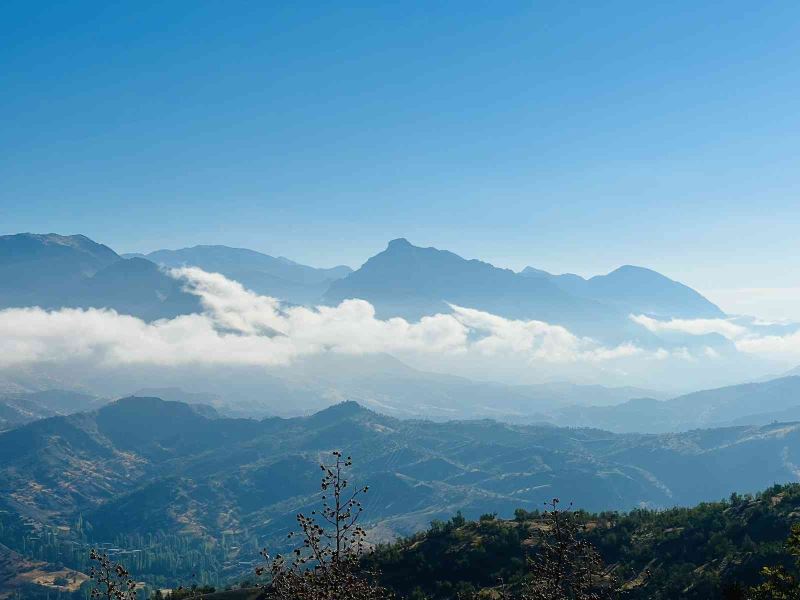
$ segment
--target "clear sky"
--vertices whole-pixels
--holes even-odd
[[[316,265],[359,264],[396,236],[517,269],[529,264],[555,272],[599,273],[627,263],[649,266],[706,292],[729,308],[752,302],[766,316],[800,316],[800,2],[301,2],[14,2],[4,2],[0,31],[0,234],[22,231],[82,233],[124,252],[209,243],[245,246]]]

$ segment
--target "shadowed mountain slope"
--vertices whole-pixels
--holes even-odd
[[[139,258],[125,260],[108,247],[94,242],[81,235],[72,236],[27,234],[0,236],[0,308],[34,306],[50,309],[66,307],[81,308],[108,308],[148,320],[171,317],[200,310],[197,298],[183,291],[179,282],[165,274],[152,262]]]

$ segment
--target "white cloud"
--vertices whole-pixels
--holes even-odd
[[[732,341],[738,351],[749,354],[756,354],[766,358],[781,361],[793,361],[800,360],[800,330],[786,329],[787,333],[766,335],[757,328],[770,326],[776,324],[762,322],[756,319],[746,320],[752,327],[747,327],[728,319],[674,319],[667,321],[661,321],[642,315],[630,315],[631,319],[654,333],[682,333],[696,336],[717,333]],[[710,347],[705,347],[703,353],[708,359],[717,359],[721,356],[718,351]],[[690,358],[688,350],[684,349],[686,359]],[[673,350],[672,355],[678,356],[677,352]]]
[[[471,348],[485,355],[510,354],[521,354],[533,360],[543,360],[557,362],[569,362],[578,360],[597,361],[628,357],[640,353],[640,349],[630,344],[624,344],[614,348],[606,348],[589,338],[576,336],[563,327],[536,320],[525,321],[508,319],[488,313],[468,308],[450,305],[453,310],[453,316],[472,332],[476,332],[484,336],[471,344]]]
[[[748,334],[748,329],[727,319],[673,319],[666,321],[654,319],[645,315],[630,315],[630,319],[654,333],[682,333],[696,336],[716,333],[725,337],[730,340],[736,340]]]
[[[741,352],[757,354],[778,360],[787,360],[796,361],[800,360],[800,332],[795,332],[785,335],[771,335],[756,337],[745,338],[736,342],[736,348]]]
[[[172,276],[184,280],[187,290],[199,296],[205,312],[150,323],[109,310],[64,309],[53,311],[34,308],[0,310],[0,366],[46,361],[54,363],[83,358],[99,365],[281,365],[301,356],[329,352],[357,354],[387,352],[499,355],[523,356],[530,361],[560,362],[612,360],[636,355],[642,351],[629,343],[609,349],[590,339],[577,337],[564,328],[539,321],[511,320],[477,310],[453,306],[453,314],[436,314],[412,323],[400,318],[378,319],[371,304],[362,300],[348,300],[335,307],[286,307],[274,298],[257,295],[221,275],[192,268],[171,271]]]

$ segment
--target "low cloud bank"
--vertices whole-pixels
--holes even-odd
[[[748,329],[729,320],[717,318],[711,319],[673,319],[662,321],[643,315],[630,315],[631,320],[656,334],[672,332],[698,336],[716,333],[730,340],[735,340],[748,334]]]
[[[780,361],[793,361],[800,360],[800,331],[793,328],[781,334],[767,333],[762,330],[778,324],[755,319],[751,319],[748,327],[731,319],[673,319],[661,321],[644,315],[630,315],[631,320],[656,334],[675,333],[697,336],[712,334],[718,334],[731,341],[737,350],[744,353],[753,354]],[[716,358],[714,350],[709,348],[709,358]]]
[[[692,350],[684,348],[645,350],[630,342],[611,348],[589,338],[577,336],[563,327],[534,320],[514,320],[467,307],[451,305],[451,313],[428,316],[414,323],[400,318],[378,319],[371,304],[362,300],[346,300],[337,306],[309,308],[287,305],[271,297],[258,295],[221,275],[194,268],[171,270],[172,276],[184,282],[186,289],[200,298],[204,312],[150,323],[106,309],[77,309],[45,310],[36,307],[0,310],[0,367],[46,362],[58,364],[84,360],[98,366],[150,365],[157,366],[206,365],[231,365],[272,366],[289,364],[297,358],[325,353],[360,354],[383,353],[418,356],[423,360],[469,358],[468,365],[484,361],[518,366],[568,364],[609,365],[639,359],[647,361],[671,359],[687,362],[720,358],[716,351],[708,347]],[[655,334],[705,335],[715,333],[726,337],[742,352],[783,360],[800,359],[800,331],[784,335],[769,335],[728,319],[675,319],[663,322],[643,315],[631,315],[632,320]]]
[[[170,271],[173,276],[185,282],[186,290],[200,297],[204,312],[150,323],[106,309],[64,309],[47,311],[36,307],[0,310],[0,366],[40,362],[56,362],[86,359],[100,365],[148,364],[171,366],[190,364],[221,365],[285,365],[297,357],[329,352],[356,354],[387,352],[458,355],[468,353],[490,356],[510,355],[543,362],[605,361],[637,355],[643,351],[629,343],[610,349],[588,338],[576,336],[564,328],[539,321],[511,320],[469,308],[452,306],[452,313],[429,316],[413,323],[400,318],[378,319],[371,304],[362,300],[346,300],[337,306],[312,308],[288,306],[273,298],[255,294],[234,281],[193,267]]]
[[[800,360],[800,331],[785,335],[772,335],[747,337],[736,342],[736,348],[743,352],[757,354],[779,360]]]

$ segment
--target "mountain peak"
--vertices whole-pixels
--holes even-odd
[[[656,277],[660,279],[669,279],[669,278],[651,269],[644,267],[628,264],[618,267],[603,277],[626,276],[647,276]]]
[[[352,420],[361,417],[378,416],[377,414],[361,405],[355,401],[345,401],[330,406],[303,418],[310,423],[323,423],[328,424],[336,422]]]
[[[24,258],[32,254],[40,255],[44,252],[57,251],[70,251],[95,257],[106,262],[112,262],[121,258],[107,246],[96,242],[82,234],[72,235],[63,235],[54,233],[40,234],[29,232],[0,236],[0,249],[18,258]]]
[[[345,418],[362,414],[367,414],[371,412],[357,402],[351,400],[349,401],[345,401],[332,405],[312,415],[314,417],[323,417]]]
[[[712,318],[725,316],[723,311],[695,290],[658,272],[648,268],[628,264],[619,267],[606,275],[597,275],[588,280],[588,286],[594,298],[624,307],[630,311],[676,318]]]
[[[390,241],[387,246],[387,249],[397,249],[410,248],[414,246],[405,238],[397,238]]]
[[[552,277],[553,275],[546,271],[530,266],[526,266],[519,274],[530,277]]]

